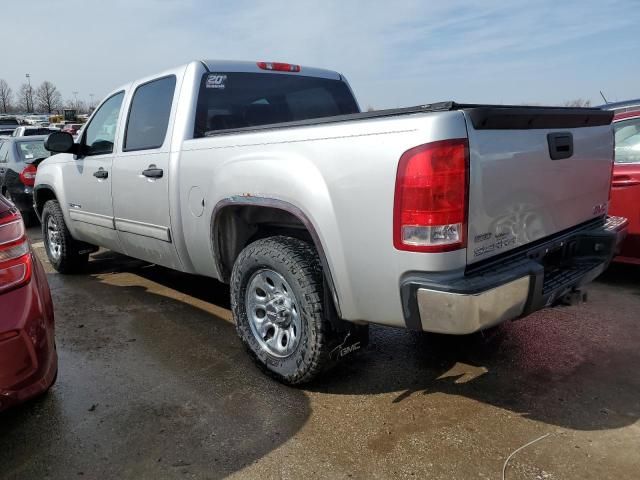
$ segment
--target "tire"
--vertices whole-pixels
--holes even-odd
[[[54,200],[50,200],[45,203],[42,214],[42,232],[45,249],[49,260],[52,266],[59,272],[64,274],[75,273],[81,271],[86,266],[89,254],[85,252],[80,253],[81,246],[71,235],[67,227],[60,207],[58,201]],[[52,235],[51,232],[55,228],[57,231],[57,235]]]
[[[337,338],[324,314],[323,298],[323,273],[317,253],[312,246],[302,240],[283,236],[277,236],[259,240],[249,245],[240,253],[233,267],[231,278],[231,307],[239,337],[257,365],[277,380],[290,385],[302,384],[312,380],[334,363],[331,353],[338,343]]]

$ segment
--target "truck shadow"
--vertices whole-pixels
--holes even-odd
[[[552,425],[579,430],[594,430],[620,428],[635,423],[640,416],[640,371],[636,368],[640,363],[640,332],[636,319],[640,304],[636,296],[640,293],[637,268],[614,264],[597,282],[589,302],[582,305],[542,311],[522,321],[511,322],[485,332],[464,336],[421,334],[383,327],[371,327],[371,345],[365,351],[350,358],[336,369],[306,388],[311,391],[362,395],[397,392],[393,402],[398,403],[415,396],[439,393],[465,397]],[[230,303],[228,287],[210,279],[190,276],[158,267],[140,268],[136,273],[154,282],[226,309]],[[252,373],[257,370],[249,364]]]
[[[48,396],[0,414],[0,462],[3,466],[2,476],[29,478],[71,478],[82,474],[84,478],[169,478],[191,476],[199,478],[222,478],[249,465],[285,443],[304,425],[310,414],[309,400],[303,391],[286,387],[270,380],[255,369],[238,341],[233,324],[222,314],[215,314],[227,307],[228,292],[217,282],[174,272],[106,252],[90,262],[88,275],[48,275],[56,311],[56,333],[60,363],[59,379]]]
[[[640,329],[637,322],[640,309],[640,280],[638,267],[613,265],[590,290],[590,301],[585,304],[541,311],[523,320],[504,324],[488,331],[466,336],[409,333],[399,330],[373,327],[370,348],[359,357],[355,356],[343,367],[315,384],[314,390],[346,395],[396,393],[393,403],[400,403],[412,397],[442,394],[465,397],[510,411],[522,416],[560,427],[586,431],[619,428],[633,424],[640,418],[640,372],[637,367],[640,363]]]
[[[640,416],[640,371],[636,368],[640,363],[640,332],[636,319],[640,301],[629,293],[640,293],[636,269],[614,265],[598,282],[587,304],[538,312],[525,320],[508,323],[488,331],[461,337],[431,334],[419,334],[383,327],[372,327],[371,344],[366,351],[347,359],[341,366],[307,388],[311,391],[362,395],[396,392],[395,404],[413,396],[439,393],[466,397],[553,425],[580,430],[593,430],[619,428],[635,423]],[[140,272],[146,278],[227,308],[228,304],[228,287],[208,279],[185,283],[185,275],[163,269],[151,268]]]

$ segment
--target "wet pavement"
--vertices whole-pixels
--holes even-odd
[[[459,337],[419,334],[387,328],[372,328],[371,346],[313,385],[298,389],[282,386],[263,376],[250,362],[236,337],[228,306],[228,288],[214,281],[177,273],[105,251],[94,255],[86,274],[66,276],[53,273],[45,258],[37,230],[29,230],[47,272],[55,304],[60,368],[58,382],[47,396],[0,415],[0,477],[28,479],[187,478],[440,478],[445,479],[500,478],[506,457],[517,448],[545,434],[550,435],[512,456],[506,474],[507,479],[640,479],[640,268],[615,266],[590,287],[588,304],[540,312],[522,321],[508,323],[483,334]]]

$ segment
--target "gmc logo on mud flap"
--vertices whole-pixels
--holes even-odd
[[[339,357],[341,358],[360,349],[360,342],[357,342],[347,347],[339,349]]]

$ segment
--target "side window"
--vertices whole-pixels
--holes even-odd
[[[0,163],[7,163],[8,151],[7,142],[0,142]]]
[[[123,151],[141,150],[158,148],[163,145],[167,131],[176,82],[175,76],[169,76],[143,84],[136,89],[131,103],[123,147]]]
[[[101,105],[89,124],[85,129],[83,145],[85,145],[85,155],[91,155],[108,154],[113,152],[117,123],[121,106],[124,96],[124,92],[119,92],[108,99]]]
[[[615,139],[615,163],[640,163],[640,118],[635,118],[614,123]]]

